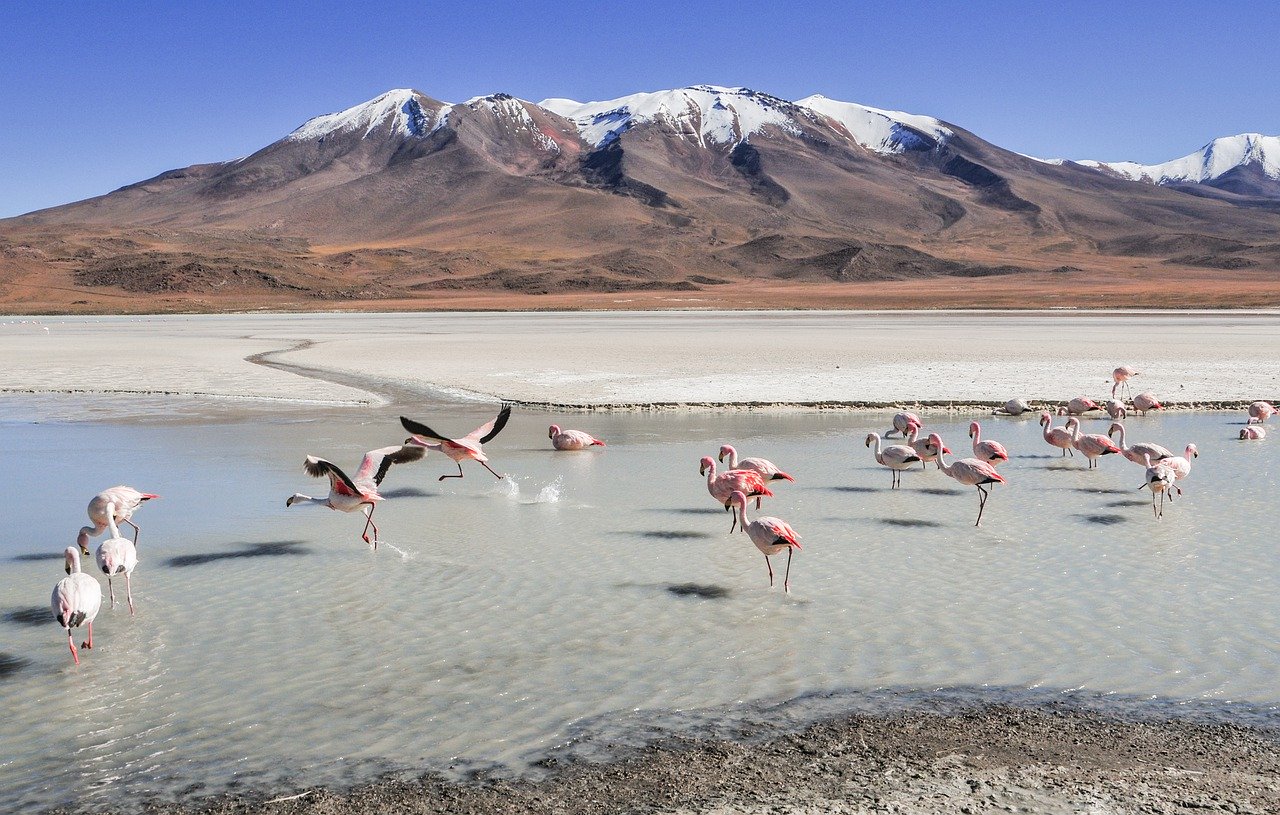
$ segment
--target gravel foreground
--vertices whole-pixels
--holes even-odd
[[[909,813],[1127,813],[1280,813],[1280,735],[1237,725],[1167,721],[1129,721],[1088,712],[1000,705],[981,706],[961,713],[906,712],[884,716],[854,715],[827,719],[795,733],[737,740],[670,738],[605,763],[547,761],[548,774],[539,780],[479,778],[460,782],[429,774],[413,781],[383,780],[343,791],[312,789],[275,800],[231,794],[180,806],[147,806],[152,813],[313,813],[331,815],[354,813],[600,813],[751,813]]]

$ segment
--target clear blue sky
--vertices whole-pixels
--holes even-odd
[[[1188,154],[1216,136],[1253,131],[1280,134],[1280,16],[1271,2],[998,2],[994,0],[882,2],[698,2],[425,2],[403,0],[164,2],[42,2],[11,0],[0,4],[0,218],[95,195],[175,167],[233,158],[263,147],[314,115],[343,109],[394,87],[411,87],[448,102],[500,91],[535,101],[553,95],[589,101],[699,83],[750,87],[790,99],[812,94],[937,116],[1005,147],[1038,156],[1157,162]]]

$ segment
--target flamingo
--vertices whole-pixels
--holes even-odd
[[[1062,449],[1062,456],[1070,455],[1074,457],[1072,433],[1064,427],[1053,428],[1051,415],[1047,412],[1041,412],[1040,423],[1043,429],[1042,434],[1045,441],[1051,445]]]
[[[1176,473],[1162,461],[1152,463],[1149,457],[1144,461],[1146,466],[1145,483],[1137,489],[1149,488],[1152,493],[1153,514],[1158,519],[1163,517],[1163,507],[1166,491],[1169,495],[1170,501],[1173,501],[1173,492],[1181,490],[1175,485]],[[1156,506],[1156,493],[1160,493],[1160,503],[1158,510]]]
[[[738,459],[736,449],[731,445],[726,444],[720,447],[718,461],[723,462],[727,456],[729,470],[743,469],[756,471],[761,474],[765,481],[785,480],[794,482],[794,478],[781,470],[771,461],[763,458],[753,457]]]
[[[83,555],[89,556],[88,539],[102,534],[108,527],[107,507],[113,504],[116,522],[127,523],[134,528],[133,541],[136,546],[140,529],[131,519],[134,512],[146,501],[161,497],[155,494],[143,493],[126,485],[119,485],[100,492],[92,499],[87,508],[88,516],[94,525],[81,528],[77,541]]]
[[[1150,410],[1158,410],[1164,407],[1154,394],[1150,392],[1143,392],[1133,397],[1132,401],[1135,410],[1139,411],[1143,415]]]
[[[907,444],[915,453],[919,458],[922,464],[922,471],[927,469],[926,462],[936,461],[937,449],[932,447],[928,439],[917,439],[919,428],[913,425],[907,437]],[[944,448],[944,452],[949,454],[952,452],[948,448]]]
[[[989,440],[981,440],[981,429],[978,421],[972,421],[969,430],[969,434],[972,440],[972,447],[974,456],[995,466],[1001,461],[1008,461],[1009,457],[1006,448],[998,442]]]
[[[80,553],[77,547],[69,545],[64,552],[65,568],[68,576],[58,581],[51,594],[51,610],[58,623],[67,633],[69,647],[75,664],[79,664],[78,652],[71,634],[72,629],[87,624],[88,634],[87,640],[80,646],[92,650],[92,623],[100,610],[102,598],[99,582],[81,570]]]
[[[1149,456],[1152,461],[1159,461],[1173,456],[1172,452],[1160,445],[1148,443],[1138,443],[1132,446],[1126,446],[1125,426],[1118,422],[1112,422],[1108,432],[1108,437],[1120,433],[1118,444],[1124,457],[1136,464],[1143,464],[1145,457]]]
[[[922,422],[919,416],[911,412],[903,412],[895,413],[892,419],[892,428],[885,433],[886,438],[894,432],[899,432],[904,438],[908,433],[912,424],[918,428],[922,426]]]
[[[1074,416],[1081,415],[1092,410],[1101,410],[1100,405],[1085,396],[1072,398],[1065,407],[1060,407],[1058,411],[1058,415],[1070,415]]]
[[[606,446],[605,442],[596,438],[585,432],[576,430],[563,430],[557,425],[552,424],[549,428],[548,436],[551,440],[554,448],[559,451],[576,451],[585,449],[592,446]]]
[[[947,475],[963,485],[976,487],[980,497],[979,511],[975,526],[979,526],[989,492],[982,485],[994,483],[1006,483],[1005,479],[989,463],[976,458],[961,459],[948,466],[945,462],[944,454],[940,453],[937,459],[937,467]],[[941,438],[935,433],[930,436],[931,443],[935,438],[937,446],[942,447]]]
[[[1112,395],[1115,398],[1117,389],[1122,385],[1124,386],[1122,390],[1127,393],[1129,389],[1127,382],[1131,377],[1139,375],[1140,372],[1128,366],[1121,366],[1114,369],[1112,373],[1113,380]]]
[[[708,492],[729,511],[731,508],[730,500],[734,491],[740,491],[751,497],[755,497],[758,510],[762,497],[774,497],[772,493],[765,484],[764,477],[754,470],[730,470],[717,474],[716,462],[708,455],[700,460],[700,475],[706,474]],[[731,533],[735,525],[731,524]]]
[[[482,445],[493,439],[505,426],[510,416],[511,410],[510,405],[504,405],[495,419],[482,425],[461,439],[450,439],[439,434],[422,424],[402,416],[400,420],[405,429],[413,435],[406,443],[440,450],[457,464],[460,472],[456,475],[448,474],[440,476],[438,480],[442,481],[448,478],[464,478],[461,462],[468,459],[477,461],[499,479],[504,477],[493,470],[487,463],[488,459],[482,449]],[[434,442],[428,442],[424,439],[434,439]]]
[[[406,444],[373,450],[366,453],[354,480],[350,478],[339,468],[327,460],[308,455],[304,463],[304,472],[316,478],[328,476],[331,490],[327,497],[313,497],[297,493],[286,499],[286,508],[300,502],[321,504],[337,511],[350,512],[361,510],[366,514],[366,524],[360,536],[376,550],[379,532],[372,519],[376,503],[384,499],[377,490],[391,465],[421,460],[427,453],[425,446]],[[372,543],[367,533],[371,526],[374,534]],[[367,505],[367,511],[361,509]]]
[[[758,549],[765,556],[771,588],[774,584],[774,576],[769,557],[785,550],[789,554],[784,580],[784,591],[789,593],[789,570],[793,551],[802,549],[799,541],[800,537],[788,523],[776,517],[765,516],[749,521],[746,514],[747,497],[742,491],[734,491],[730,497],[730,502],[736,509],[735,515],[739,520],[741,530],[747,534]]]
[[[1016,416],[1029,411],[1032,409],[1029,403],[1025,400],[1018,398],[1007,400],[1000,408],[992,410],[992,415],[1004,414]]]
[[[1189,443],[1186,447],[1183,456],[1172,456],[1166,459],[1161,462],[1172,469],[1177,480],[1181,480],[1187,477],[1190,473],[1192,466],[1192,460],[1198,457],[1198,447],[1193,443]]]
[[[114,519],[114,506],[109,506],[107,517],[112,537],[98,546],[96,553],[96,562],[102,572],[108,576],[111,607],[114,608],[115,602],[112,576],[123,573],[126,581],[126,593],[130,614],[134,614],[134,605],[131,594],[131,574],[138,562],[136,547],[130,540],[121,537]]]
[[[1239,440],[1260,440],[1265,438],[1266,434],[1266,429],[1260,425],[1240,429]]]
[[[900,485],[901,470],[909,469],[911,464],[920,460],[913,448],[903,445],[891,445],[881,448],[881,437],[875,433],[869,433],[866,438],[865,445],[870,447],[874,441],[874,458],[878,463],[891,469],[892,473],[891,489],[897,489]],[[938,446],[941,447],[940,439]]]
[[[1251,424],[1256,423],[1261,424],[1265,423],[1266,419],[1277,413],[1276,408],[1268,402],[1260,400],[1254,402],[1249,405],[1248,410],[1249,418],[1246,423]]]
[[[1107,401],[1104,405],[1105,412],[1110,416],[1113,421],[1117,421],[1127,417],[1127,409],[1122,401],[1112,398]]]
[[[1065,424],[1072,436],[1072,444],[1075,448],[1083,453],[1088,460],[1088,468],[1095,468],[1099,457],[1110,454],[1121,453],[1121,449],[1113,443],[1109,437],[1101,434],[1084,434],[1080,432],[1080,423],[1078,417],[1070,417]]]

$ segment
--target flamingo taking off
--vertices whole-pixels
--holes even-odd
[[[1175,486],[1176,473],[1162,461],[1152,463],[1149,458],[1144,462],[1146,466],[1145,481],[1139,490],[1146,488],[1151,490],[1153,511],[1156,518],[1162,518],[1165,495],[1167,492],[1171,502],[1173,498],[1173,492],[1180,489]],[[1160,494],[1160,502],[1158,510],[1156,504],[1156,493]]]
[[[1066,423],[1066,429],[1071,433],[1072,443],[1075,449],[1083,453],[1088,461],[1088,468],[1095,468],[1099,457],[1110,454],[1122,453],[1121,449],[1107,436],[1100,434],[1083,434],[1080,430],[1080,423],[1078,417],[1070,417]]]
[[[126,581],[126,596],[131,616],[135,609],[131,594],[131,574],[138,562],[136,546],[130,541],[121,537],[112,512],[108,512],[107,516],[111,533],[111,537],[98,546],[95,557],[98,566],[108,579],[111,607],[115,606],[115,601],[112,577],[123,573]],[[114,506],[108,508],[114,511]]]
[[[865,445],[870,447],[874,441],[874,457],[877,463],[889,468],[892,472],[891,489],[897,489],[900,485],[901,470],[909,469],[912,463],[919,461],[919,457],[911,447],[904,445],[889,445],[882,448],[880,435],[876,433],[869,433],[866,438]],[[939,438],[938,447],[942,446]]]
[[[1127,383],[1130,378],[1141,374],[1137,370],[1128,366],[1121,366],[1114,369],[1112,373],[1113,380],[1112,393],[1112,397],[1116,396],[1117,389],[1123,385],[1122,392],[1128,392],[1129,388]]]
[[[1002,461],[1008,461],[1009,457],[1006,448],[999,442],[981,439],[981,429],[978,421],[972,421],[969,428],[969,435],[972,440],[972,447],[975,457],[996,466]]]
[[[1002,414],[1017,416],[1032,409],[1030,405],[1026,400],[1016,398],[1007,401],[999,408],[992,410],[993,415]]]
[[[718,461],[723,462],[727,456],[729,470],[743,469],[756,471],[761,474],[765,481],[781,480],[794,481],[793,477],[782,471],[772,461],[757,457],[749,457],[738,460],[736,448],[727,444],[720,447]]]
[[[427,454],[424,446],[407,444],[382,448],[367,452],[354,479],[350,478],[339,468],[327,460],[308,455],[304,463],[304,471],[315,478],[329,476],[330,491],[327,497],[313,497],[297,493],[286,499],[286,508],[300,502],[321,504],[337,511],[350,512],[361,510],[366,514],[366,523],[361,534],[362,539],[376,550],[379,532],[372,519],[376,503],[383,500],[377,489],[392,465],[420,460]],[[367,532],[372,527],[374,536],[371,542]]]
[[[102,598],[99,582],[81,570],[80,555],[78,547],[70,546],[64,552],[65,568],[68,576],[58,581],[51,594],[51,609],[57,622],[67,633],[69,647],[75,664],[79,664],[78,651],[71,634],[72,629],[87,624],[88,634],[87,640],[80,646],[92,650],[92,623],[100,610]]]
[[[750,497],[755,497],[758,510],[762,497],[772,497],[773,493],[768,488],[761,474],[753,470],[730,470],[717,474],[716,462],[708,455],[700,459],[700,475],[706,475],[708,492],[727,510],[731,509],[730,499],[734,491],[739,491]],[[731,527],[732,533],[737,516]]]
[[[922,426],[922,422],[919,416],[911,412],[903,412],[895,413],[892,419],[892,429],[886,432],[886,437],[897,431],[905,438],[910,429],[913,425],[918,428]]]
[[[1134,409],[1143,415],[1150,410],[1161,410],[1163,406],[1154,393],[1148,392],[1144,392],[1134,396],[1132,400]]]
[[[1250,404],[1248,408],[1249,419],[1247,420],[1247,424],[1251,424],[1256,423],[1260,424],[1265,423],[1266,419],[1277,413],[1276,408],[1266,401],[1259,400]]]
[[[919,428],[913,425],[907,436],[907,446],[911,447],[922,463],[922,471],[928,468],[926,462],[936,461],[938,450],[931,445],[928,438],[918,439]],[[952,453],[948,448],[944,448],[943,452]]]
[[[77,541],[81,551],[85,556],[89,556],[88,539],[102,534],[108,527],[107,507],[113,504],[116,523],[127,523],[134,529],[133,540],[135,547],[140,529],[131,519],[134,512],[146,501],[161,497],[154,494],[143,493],[129,486],[119,485],[100,492],[92,499],[87,508],[88,516],[94,525],[81,528]]]
[[[1144,460],[1148,457],[1153,461],[1162,460],[1173,456],[1172,452],[1160,445],[1149,443],[1137,443],[1132,446],[1126,446],[1126,430],[1123,424],[1113,421],[1108,432],[1108,437],[1120,433],[1118,444],[1125,458],[1136,464],[1144,464]]]
[[[1172,456],[1166,459],[1161,462],[1173,470],[1177,481],[1187,477],[1190,473],[1192,466],[1192,460],[1198,457],[1198,447],[1193,443],[1189,443],[1186,447],[1183,456]]]
[[[510,405],[504,405],[495,419],[482,425],[461,439],[450,439],[437,433],[425,425],[402,416],[400,420],[403,427],[414,436],[408,443],[440,450],[458,465],[459,473],[442,475],[438,480],[442,481],[448,478],[464,478],[461,463],[465,460],[475,460],[500,479],[505,477],[495,472],[487,463],[488,459],[481,446],[493,439],[505,426],[510,416],[511,410]],[[429,443],[426,439],[435,440]]]
[[[1266,434],[1266,429],[1259,425],[1246,427],[1240,430],[1239,437],[1240,440],[1261,440],[1265,438]]]
[[[774,575],[769,556],[779,554],[785,550],[789,554],[784,580],[784,591],[789,592],[789,571],[793,550],[801,550],[800,537],[788,523],[776,517],[764,516],[749,521],[746,513],[747,497],[742,491],[733,491],[730,500],[743,532],[747,533],[754,544],[765,557],[770,581],[770,588],[774,586]]]
[[[563,430],[557,425],[552,424],[549,428],[548,436],[552,443],[554,449],[560,451],[578,451],[594,446],[606,446],[605,442],[596,438],[585,432],[576,430]]]
[[[950,465],[945,464],[944,454],[940,453],[937,459],[937,467],[947,475],[963,485],[976,487],[980,497],[979,511],[975,526],[979,526],[989,492],[982,485],[996,483],[1006,483],[1005,479],[999,474],[991,464],[976,458],[961,459]],[[936,439],[936,445],[942,446],[941,438],[936,434],[931,434],[930,441]]]
[[[1043,429],[1042,436],[1047,443],[1063,450],[1062,456],[1069,454],[1074,457],[1074,448],[1072,434],[1065,427],[1053,428],[1051,415],[1047,411],[1041,413],[1040,422]]]

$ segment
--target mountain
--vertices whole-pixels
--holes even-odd
[[[1161,164],[1143,165],[1132,162],[1104,162],[1085,160],[1076,163],[1130,180],[1170,186],[1199,185],[1247,196],[1265,196],[1280,199],[1280,137],[1249,133],[1215,139],[1196,152]]]
[[[174,170],[93,199],[0,221],[0,301],[9,309],[317,307],[372,301],[395,307],[455,306],[488,307],[659,305],[672,302],[730,305],[1016,305],[1269,303],[1280,300],[1280,198],[1267,192],[1276,150],[1263,136],[1207,149],[1199,164],[1218,173],[1200,185],[1190,183],[1193,160],[1149,176],[1165,185],[1131,182],[1143,174],[1068,162],[1045,162],[1010,152],[943,120],[812,96],[794,102],[749,89],[699,85],[596,102],[550,99],[535,103],[501,93],[450,104],[414,90],[394,90],[341,112],[318,116],[248,157]]]

